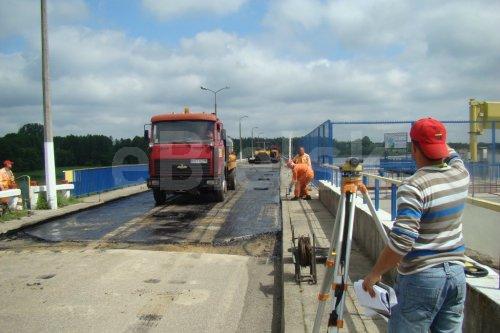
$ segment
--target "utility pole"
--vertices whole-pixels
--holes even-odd
[[[242,135],[241,124],[241,120],[249,117],[246,115],[239,117],[239,135],[240,147],[239,156],[241,161],[243,159],[242,156],[243,147],[242,142]]]
[[[50,91],[49,57],[48,47],[47,24],[46,0],[41,0],[41,35],[42,57],[42,76],[43,98],[44,124],[44,163],[45,167],[46,197],[50,209],[57,209],[57,196],[56,183],[55,166],[52,123]]]

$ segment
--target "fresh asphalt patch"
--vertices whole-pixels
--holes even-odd
[[[73,214],[49,222],[24,229],[0,241],[0,249],[10,248],[24,241],[35,247],[37,243],[58,244],[98,244],[101,249],[107,244],[114,248],[124,247],[130,248],[134,245],[165,245],[172,244],[215,246],[233,246],[255,238],[269,239],[265,236],[274,236],[281,231],[281,222],[279,196],[279,166],[272,164],[266,165],[246,165],[237,169],[237,191],[229,191],[226,200],[222,203],[216,203],[196,196],[182,195],[172,196],[166,205],[155,207],[152,192],[146,192]]]

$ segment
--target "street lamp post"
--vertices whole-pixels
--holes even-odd
[[[266,141],[264,136],[262,137],[263,143],[263,149],[266,150]],[[258,134],[260,138],[260,135],[264,135],[264,132],[259,132]]]
[[[259,138],[262,138],[263,147],[264,151],[266,148],[266,144],[265,137],[261,136],[263,137],[260,136],[265,134],[263,133],[265,132],[258,132],[257,135],[258,139]]]
[[[214,95],[214,105],[215,115],[217,115],[217,93],[221,91],[227,89],[231,89],[229,88],[231,87],[227,86],[215,91],[210,89],[203,86],[199,87],[203,90],[209,91],[213,93]]]
[[[242,142],[242,135],[241,124],[241,120],[249,117],[246,115],[239,117],[239,133],[240,149],[239,156],[241,161],[242,159],[242,153],[243,149]]]
[[[252,157],[254,157],[254,129],[258,129],[258,127],[253,127],[251,133],[252,136],[251,141]]]

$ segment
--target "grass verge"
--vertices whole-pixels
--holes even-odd
[[[57,203],[59,208],[78,203],[82,202],[80,201],[82,200],[74,197],[71,197],[67,198],[62,195],[58,193],[57,196]],[[46,199],[44,195],[39,195],[36,207],[37,210],[46,210],[50,208]]]
[[[21,211],[8,211],[4,214],[0,216],[0,222],[4,222],[12,220],[19,219],[28,215],[28,211],[27,210],[23,210]]]

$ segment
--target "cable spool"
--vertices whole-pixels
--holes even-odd
[[[311,266],[312,250],[311,244],[309,236],[300,236],[298,239],[298,250],[297,248],[298,254],[298,259],[300,266],[304,267],[309,266]]]

